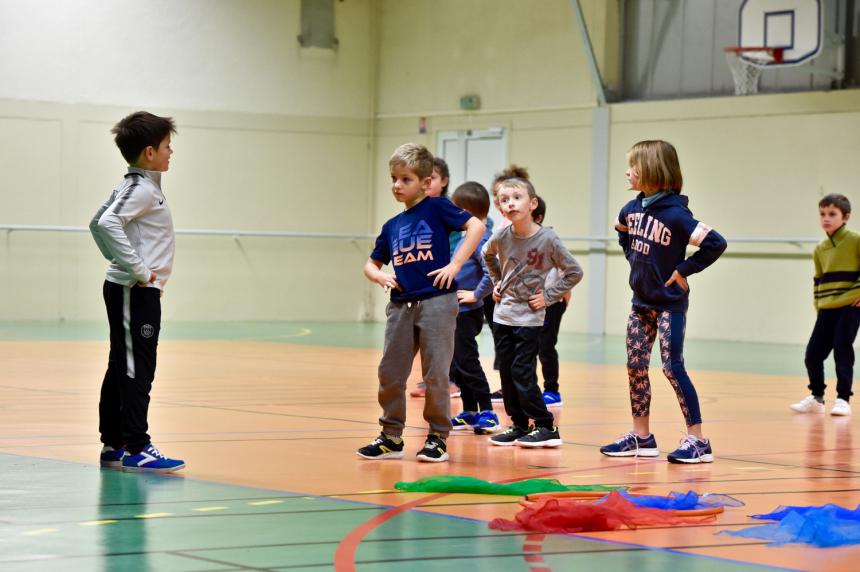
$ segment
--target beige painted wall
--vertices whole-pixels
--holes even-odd
[[[531,110],[576,105],[589,105],[593,99],[593,92],[578,34],[573,33],[576,23],[568,0],[382,0],[379,4],[380,49],[379,54],[377,112],[384,117],[395,115],[427,115],[457,110],[460,95],[480,94],[484,108],[494,110],[524,109]],[[594,13],[603,13],[602,0],[583,1],[587,18],[591,21]]]
[[[315,118],[175,111],[180,133],[172,140],[175,152],[171,168],[162,181],[178,229],[252,230],[365,234],[368,204],[364,181],[368,175],[368,119]],[[165,317],[190,320],[360,319],[363,315],[366,286],[360,272],[368,241],[362,240],[359,248],[349,240],[178,236],[175,272],[165,292]],[[4,173],[0,191],[6,200],[1,223],[84,226],[126,170],[110,138],[109,127],[127,111],[116,108],[0,101],[0,172]],[[1,319],[97,319],[101,317],[100,287],[106,265],[87,234],[15,232],[6,235],[0,250],[0,264],[10,296],[0,297]]]
[[[414,36],[407,42],[402,23],[431,16],[425,3],[385,2],[381,15],[378,119],[376,123],[376,227],[398,211],[387,190],[387,157],[396,145],[412,139],[433,149],[438,131],[500,127],[508,129],[509,161],[528,166],[537,189],[548,201],[548,221],[563,235],[588,235],[591,170],[591,112],[595,102],[569,2],[494,2],[472,1],[473,18],[459,18],[459,4],[438,1],[431,17],[446,26],[431,37]],[[859,202],[852,165],[860,147],[860,91],[616,104],[611,106],[609,203],[610,219],[631,196],[625,184],[626,150],[639,139],[664,138],[677,145],[694,215],[731,237],[818,237],[816,199],[826,192],[842,192]],[[691,279],[693,291],[687,329],[689,337],[801,343],[807,339],[815,316],[811,304],[811,246],[766,245],[732,242],[725,257],[704,273]],[[610,84],[617,69],[617,53],[612,48],[618,22],[613,3],[582,2],[601,69]],[[628,266],[613,244],[608,261],[606,307],[608,334],[622,334],[629,309]],[[574,292],[574,304],[561,326],[567,331],[586,331],[586,309],[590,299],[585,280]],[[433,52],[434,58],[426,67],[431,82],[417,82],[410,66],[414,53]],[[458,97],[467,92],[480,94],[484,108],[471,115],[456,111]],[[588,273],[585,243],[568,243]],[[427,116],[428,134],[418,135],[418,119]],[[375,316],[381,320],[382,295],[375,293]],[[611,220],[606,221],[606,235],[610,234]]]
[[[122,43],[112,24],[141,7],[138,3],[85,0],[72,9],[57,2],[0,0],[0,18],[12,33],[0,35],[0,49],[22,55],[0,60],[0,195],[5,203],[0,222],[84,226],[125,168],[108,135],[109,126],[127,112],[143,106],[176,116],[180,129],[173,166],[163,182],[179,228],[252,229],[375,234],[385,220],[399,211],[388,189],[387,159],[396,146],[411,139],[434,149],[438,131],[506,127],[509,160],[529,166],[537,189],[549,202],[547,220],[563,236],[588,234],[593,90],[568,0],[352,0],[336,3],[340,51],[326,56],[299,50],[295,41],[299,0],[218,0],[158,1],[137,21],[146,23],[153,46]],[[860,144],[860,91],[616,104],[611,107],[609,219],[630,196],[624,182],[625,152],[637,139],[666,137],[678,147],[693,212],[729,237],[819,237],[814,203],[824,192],[844,192],[857,202],[854,163]],[[175,275],[164,300],[167,319],[346,320],[383,317],[384,296],[360,276],[371,242],[213,237],[179,237]],[[812,323],[810,247],[753,245],[733,241],[726,256],[702,275],[694,277],[688,332],[691,337],[796,342],[805,341]],[[88,235],[12,232],[0,246],[0,264],[7,295],[0,297],[0,319],[101,319],[100,286],[104,265]],[[601,68],[610,82],[618,59],[611,40],[618,30],[612,2],[583,1]],[[626,264],[613,245],[607,269],[607,329],[621,334],[630,300]],[[562,327],[583,332],[590,295],[583,282]],[[459,97],[467,92],[480,94],[484,108],[469,115],[456,110]],[[568,243],[589,273],[585,243]],[[129,61],[141,62],[135,84],[125,72]],[[427,117],[427,134],[417,133],[420,116]]]
[[[119,118],[140,107],[175,117],[179,128],[172,167],[162,182],[178,229],[232,229],[366,234],[370,203],[368,199],[375,48],[374,14],[370,0],[336,3],[337,52],[299,49],[299,0],[157,0],[145,5],[121,0],[83,0],[76,2],[0,0],[0,53],[16,55],[0,59],[0,195],[4,203],[0,223],[84,226],[126,170],[108,131]],[[365,315],[367,287],[360,271],[368,246],[344,240],[178,236],[175,271],[164,297],[165,318],[186,320],[353,320]],[[0,319],[101,319],[104,313],[100,289],[106,264],[87,234],[12,232],[0,246],[0,265],[6,294],[0,298]]]
[[[299,0],[153,0],[143,3],[132,0],[0,0],[0,45],[2,77],[0,99],[28,100],[159,108],[315,116],[368,117],[371,112],[373,75],[367,72],[375,45],[375,33],[372,29],[372,0],[335,1],[335,30],[340,43],[339,51],[301,49],[295,37],[301,32]]]

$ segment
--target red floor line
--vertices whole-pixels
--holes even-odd
[[[343,538],[336,550],[333,564],[336,572],[355,572],[355,555],[359,544],[371,531],[384,523],[409,510],[452,493],[437,493],[407,503],[396,507],[391,508],[358,526]],[[572,470],[556,471],[499,481],[495,484],[507,484],[534,478],[546,478],[566,474],[598,470],[616,469],[624,467],[634,466],[640,463],[654,464],[659,461],[638,461],[609,466],[590,467]]]

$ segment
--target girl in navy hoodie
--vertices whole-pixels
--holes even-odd
[[[695,219],[688,207],[688,197],[681,195],[682,177],[676,150],[668,141],[640,141],[629,151],[626,175],[632,190],[640,192],[621,209],[616,226],[620,243],[631,268],[629,283],[633,292],[632,307],[627,324],[627,363],[634,430],[600,449],[603,454],[618,457],[659,455],[656,440],[649,428],[651,390],[648,372],[652,346],[658,334],[663,372],[675,390],[687,427],[687,435],[676,450],[668,455],[668,461],[675,463],[713,462],[711,444],[702,434],[700,409],[696,391],[684,367],[683,348],[689,293],[688,277],[707,268],[723,253],[727,245],[725,239],[710,227]],[[687,244],[698,247],[698,251],[686,258]]]

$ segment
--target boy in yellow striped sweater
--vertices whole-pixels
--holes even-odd
[[[860,326],[860,233],[849,230],[846,225],[850,217],[851,207],[849,200],[841,194],[828,194],[819,201],[820,224],[828,237],[816,246],[813,257],[815,266],[814,287],[814,304],[817,311],[817,319],[806,350],[805,359],[811,395],[790,406],[792,410],[802,413],[824,413],[824,392],[825,388],[824,361],[832,350],[836,366],[837,384],[837,397],[830,411],[831,415],[851,415],[849,402],[852,391],[854,356],[853,344]]]

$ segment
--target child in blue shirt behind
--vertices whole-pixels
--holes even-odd
[[[450,378],[460,388],[463,411],[451,419],[454,430],[473,430],[477,433],[495,433],[501,429],[497,415],[493,412],[489,385],[481,364],[476,338],[481,331],[483,324],[483,299],[492,292],[492,282],[481,255],[482,248],[491,235],[490,229],[486,229],[477,248],[467,260],[456,277],[458,288],[459,312],[456,322],[453,359],[450,371]],[[454,203],[485,223],[490,204],[488,191],[478,182],[466,182],[457,188],[451,198]]]

